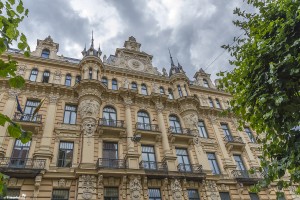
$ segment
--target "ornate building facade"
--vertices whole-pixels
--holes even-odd
[[[0,111],[22,125],[22,129],[33,131],[32,140],[25,144],[8,136],[5,127],[0,126],[0,171],[10,176],[8,183],[8,195],[26,195],[26,199],[46,200],[50,199],[107,200],[160,200],[193,200],[262,199],[276,199],[277,188],[269,187],[257,194],[249,191],[250,187],[264,177],[258,172],[251,174],[246,170],[258,168],[260,151],[255,139],[255,133],[247,125],[243,131],[237,130],[237,120],[231,116],[222,117],[218,114],[229,106],[230,95],[216,88],[209,75],[201,69],[194,74],[194,80],[190,80],[186,75],[182,66],[174,63],[170,54],[171,64],[169,74],[165,68],[160,73],[152,64],[152,56],[140,50],[141,44],[132,36],[124,43],[124,47],[116,49],[115,55],[101,57],[102,51],[94,48],[93,38],[90,48],[82,51],[83,58],[79,60],[57,55],[59,46],[50,36],[43,40],[37,40],[36,50],[32,52],[30,57],[24,57],[21,52],[12,49],[6,52],[19,62],[17,74],[24,77],[26,81],[25,87],[20,90],[9,88],[8,79],[1,79]],[[292,189],[284,191],[285,199],[297,199]],[[46,98],[37,114],[33,116],[34,109]],[[23,114],[17,111],[16,97],[23,109]]]

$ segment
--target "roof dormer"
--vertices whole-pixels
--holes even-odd
[[[59,49],[59,44],[52,41],[54,40],[52,39],[50,35],[43,40],[37,40],[37,45],[35,51],[32,52],[31,55],[44,58],[46,59],[50,58],[51,59],[59,59],[57,53]]]
[[[207,73],[201,68],[200,69],[200,70],[195,73],[194,77],[196,80],[195,79],[194,84],[200,86],[208,88],[215,88],[215,86],[212,82],[210,78],[211,75]]]

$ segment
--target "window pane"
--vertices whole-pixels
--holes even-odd
[[[189,200],[200,200],[200,198],[197,190],[193,189],[189,189],[187,190],[188,194]]]
[[[77,106],[71,105],[66,105],[65,107],[64,118],[63,122],[67,124],[76,124],[77,108]]]
[[[214,175],[215,174],[220,174],[220,170],[218,165],[216,157],[214,153],[207,153],[208,160],[212,171]]]
[[[110,197],[117,197],[117,199],[119,195],[118,192],[118,188],[106,187],[104,189],[104,196],[105,198]]]
[[[219,194],[221,198],[221,200],[230,200],[230,194],[227,192],[219,192]]]
[[[68,200],[69,198],[69,190],[64,190],[54,189],[52,193],[52,200]]]
[[[250,197],[251,200],[259,200],[259,198],[257,194],[258,193],[249,193]]]
[[[57,166],[60,167],[70,167],[72,166],[73,150],[73,146],[74,146],[73,142],[60,142],[59,149],[58,161]]]
[[[161,198],[160,189],[148,189],[149,199],[150,200],[161,200]]]

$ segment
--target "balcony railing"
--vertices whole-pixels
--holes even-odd
[[[114,127],[119,128],[123,128],[126,126],[124,126],[125,124],[123,120],[116,120],[110,119],[100,118],[99,121],[99,126],[103,126]]]
[[[224,138],[224,141],[229,142],[240,143],[244,143],[241,137],[237,136],[226,135]]]
[[[186,128],[176,127],[170,126],[169,128],[169,132],[173,133],[171,134],[176,134],[189,135],[193,135],[193,131],[190,129]]]
[[[136,129],[139,130],[154,131],[159,131],[159,128],[157,124],[153,124],[143,123],[137,122],[136,125]]]
[[[100,168],[105,168],[122,169],[127,168],[126,160],[122,159],[115,159],[103,158],[99,158],[97,163],[97,167]]]
[[[46,160],[42,159],[33,159],[25,158],[27,159],[21,158],[15,158],[3,157],[5,158],[0,158],[0,168],[18,169],[43,169],[45,168],[45,164]]]
[[[263,173],[259,172],[260,171],[255,171],[253,174],[248,172],[247,170],[233,170],[232,173],[233,177],[237,178],[238,179],[259,179],[263,178]]]
[[[33,116],[32,114],[23,114],[16,112],[14,115],[14,121],[28,122],[37,123],[42,123],[42,115],[39,115],[37,114]]]
[[[140,164],[140,168],[146,170],[161,171],[167,171],[167,164],[165,162],[161,162],[145,161],[141,161]]]
[[[202,165],[197,165],[193,164],[195,165],[189,164],[182,164],[182,163],[177,166],[178,171],[183,172],[197,173],[201,173],[203,172],[202,167]]]

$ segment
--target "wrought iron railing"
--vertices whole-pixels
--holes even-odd
[[[178,134],[189,135],[193,135],[194,133],[191,129],[187,128],[176,127],[170,126],[169,128],[169,132],[171,132],[173,134]]]
[[[42,123],[42,115],[39,115],[37,114],[33,116],[32,114],[24,114],[16,112],[14,115],[14,121],[30,122],[37,123]]]
[[[105,126],[112,127],[123,128],[126,126],[124,126],[125,124],[123,120],[116,120],[110,119],[100,118],[99,121],[99,126]]]
[[[99,158],[97,162],[97,167],[100,168],[111,168],[118,169],[127,168],[127,165],[126,160],[122,159],[115,159],[103,158]]]
[[[240,143],[244,143],[241,137],[237,136],[226,135],[224,138],[224,141],[229,142]]]
[[[237,178],[252,179],[258,179],[263,178],[264,174],[258,171],[254,171],[254,173],[251,173],[246,170],[233,170],[232,173],[233,177]]]
[[[5,168],[16,169],[14,168],[23,169],[44,169],[46,160],[45,159],[41,159],[17,158],[6,157],[2,157],[1,159],[0,157],[0,168]]]
[[[143,123],[137,122],[136,125],[136,129],[139,130],[154,131],[159,131],[159,128],[157,124],[153,124]]]
[[[167,164],[165,162],[161,162],[145,161],[141,161],[140,164],[140,168],[146,170],[164,171],[167,171]]]
[[[195,164],[191,165],[193,164],[184,164],[182,163],[177,166],[178,171],[183,172],[197,173],[201,173],[203,172],[202,167],[202,165]]]

